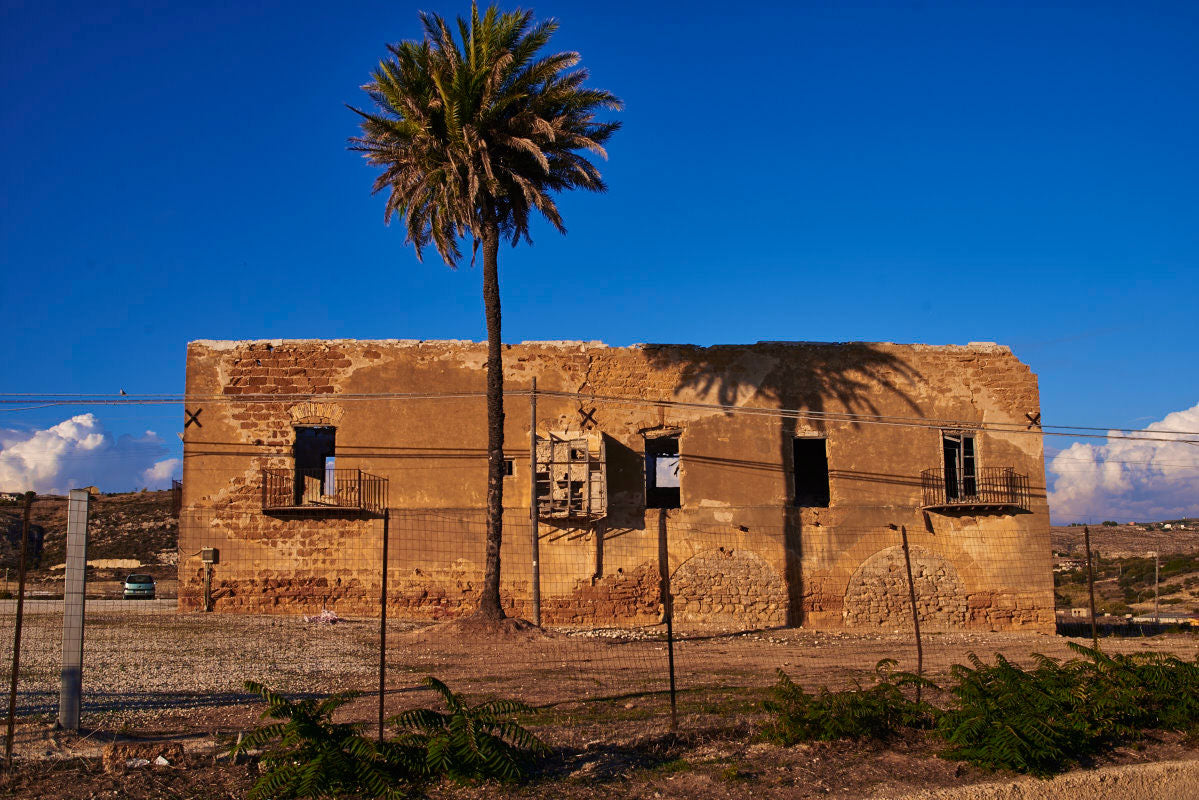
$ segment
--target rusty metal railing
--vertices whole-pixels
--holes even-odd
[[[1030,511],[1030,486],[1028,477],[1009,467],[990,467],[976,470],[974,474],[963,474],[960,470],[947,475],[944,468],[925,469],[921,474],[924,507],[930,509],[945,509],[975,507],[998,507]]]
[[[311,512],[345,510],[356,510],[379,514],[387,507],[388,479],[355,469],[336,469],[314,468],[310,469],[263,469],[263,507],[264,511],[289,512]]]

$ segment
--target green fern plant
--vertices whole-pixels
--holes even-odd
[[[1162,654],[1109,655],[1070,642],[1070,647],[1083,657],[1064,662],[1038,655],[1035,667],[1025,670],[998,655],[993,666],[970,654],[971,667],[956,664],[951,671],[955,683],[951,690],[957,701],[955,707],[940,714],[937,731],[949,746],[944,755],[991,769],[1010,769],[1046,777],[1122,742],[1138,739],[1146,729],[1167,729],[1188,732],[1199,730],[1199,660],[1193,663]]]
[[[953,665],[951,674],[955,682],[950,691],[957,700],[957,706],[942,713],[937,731],[950,746],[944,755],[990,769],[1003,768],[1040,775],[1055,773],[1096,744],[1095,734],[1085,714],[1089,700],[1078,684],[1077,676],[1051,658],[1039,656],[1035,669],[1025,670],[997,654],[995,665],[987,665],[972,652],[968,657],[973,667]]]
[[[897,662],[891,659],[883,659],[876,666],[876,684],[866,689],[855,682],[855,689],[833,692],[824,687],[814,694],[807,692],[779,669],[778,680],[762,707],[773,716],[763,731],[764,738],[786,746],[802,741],[853,738],[887,739],[903,728],[927,728],[933,724],[937,712],[930,704],[909,699],[905,693],[908,688],[932,686],[927,680],[910,673],[892,671]]]
[[[1070,647],[1090,661],[1089,669],[1097,680],[1101,680],[1111,687],[1110,693],[1134,706],[1129,710],[1138,727],[1181,731],[1192,735],[1199,732],[1199,656],[1191,663],[1172,655],[1159,653],[1108,654],[1070,642]]]
[[[515,721],[513,716],[533,713],[533,709],[521,702],[510,700],[496,700],[468,706],[462,695],[454,693],[440,680],[429,675],[422,682],[440,695],[445,707],[444,712],[427,709],[417,709],[404,712],[391,719],[401,732],[391,741],[402,753],[403,761],[416,765],[426,777],[445,775],[458,780],[481,778],[516,779],[526,776],[533,757],[547,753],[549,749],[543,742]]]
[[[345,692],[326,697],[291,700],[249,680],[245,689],[259,695],[268,704],[262,718],[277,720],[249,733],[233,749],[234,754],[264,748],[261,760],[262,774],[248,794],[249,800],[275,800],[279,798],[327,798],[350,794],[391,799],[408,797],[403,781],[412,768],[405,760],[406,752],[386,744],[381,746],[362,735],[363,723],[334,723],[332,717],[337,709],[360,695],[356,692]]]

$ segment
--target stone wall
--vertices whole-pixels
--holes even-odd
[[[504,482],[505,515],[527,520],[529,500],[527,390],[535,376],[539,389],[537,433],[603,433],[607,451],[608,515],[593,525],[542,527],[542,612],[547,622],[652,624],[661,614],[658,575],[670,570],[679,621],[745,627],[802,624],[818,627],[886,627],[900,624],[891,597],[897,587],[894,555],[876,557],[880,532],[898,525],[926,533],[917,567],[922,607],[931,625],[984,624],[1000,627],[1052,623],[1052,592],[1043,465],[1040,437],[1023,434],[1039,406],[1035,375],[1004,347],[785,343],[708,347],[649,345],[620,348],[578,342],[504,346],[507,452],[515,471]],[[394,510],[482,509],[486,494],[485,344],[467,342],[278,340],[251,342],[194,342],[188,347],[187,406],[201,421],[184,429],[184,517],[203,520],[180,530],[180,606],[196,608],[203,574],[197,552],[206,545],[223,550],[216,572],[217,610],[299,613],[322,605],[371,609],[378,594],[379,520],[337,512],[263,513],[263,469],[289,469],[297,425],[336,427],[336,465],[389,479],[388,507]],[[1030,476],[1034,496],[1029,514],[994,513],[981,519],[922,513],[919,474],[941,458],[940,431],[925,426],[871,425],[837,417],[856,414],[963,421],[969,425],[1004,427],[978,432],[980,465],[1010,467]],[[482,527],[437,522],[389,563],[390,602],[399,616],[427,619],[461,615],[475,606],[482,575]],[[665,432],[680,436],[682,507],[666,513],[644,507],[644,438]],[[795,508],[791,444],[797,435],[827,438],[830,507]],[[530,576],[527,536],[517,525],[506,535],[501,594],[511,613],[525,614]],[[735,413],[738,408],[803,410],[808,416]],[[1013,534],[1000,558],[991,558],[995,531]],[[942,552],[935,541],[964,542],[958,550]]]
[[[659,622],[662,614],[660,576],[656,563],[644,563],[627,572],[622,568],[615,574],[597,580],[583,579],[579,581],[575,590],[568,595],[555,595],[543,597],[541,607],[544,621],[553,624],[645,625]]]
[[[788,594],[782,578],[757,553],[720,547],[692,557],[680,566],[671,578],[671,588],[674,601],[675,620],[680,624],[702,624],[738,629],[757,629],[782,626],[786,623]]]
[[[986,590],[970,586],[949,558],[920,546],[910,546],[913,585],[922,631],[942,631],[964,629],[1003,630],[1017,628],[1047,629],[1052,623],[1052,608],[1046,608],[1035,592],[1016,586],[1002,589]],[[844,597],[842,612],[845,627],[895,631],[912,630],[911,602],[903,552],[901,546],[893,546],[879,551],[865,561],[850,578]]]
[[[850,580],[844,599],[843,613],[846,627],[855,628],[861,627],[891,630],[908,630],[912,628],[911,603],[904,556],[901,547],[891,547],[880,551],[863,563]],[[967,620],[966,590],[952,564],[947,560],[921,547],[910,547],[912,574],[920,620],[931,629],[948,629],[964,626]]]

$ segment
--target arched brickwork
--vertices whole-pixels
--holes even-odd
[[[697,554],[680,565],[671,578],[671,589],[674,600],[674,618],[677,623],[707,624],[748,630],[785,625],[788,594],[784,581],[762,557],[750,550],[718,548]]]
[[[909,589],[902,547],[894,546],[879,551],[863,562],[848,582],[843,605],[843,617],[846,627],[894,630],[906,630],[912,627]],[[965,626],[967,619],[967,591],[959,572],[948,559],[921,546],[911,546],[910,551],[913,582],[922,627],[929,629],[951,629]]]
[[[344,412],[340,405],[333,403],[306,401],[293,406],[290,411],[292,425],[313,425],[336,426],[340,423]]]

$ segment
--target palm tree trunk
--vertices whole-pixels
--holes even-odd
[[[488,355],[486,371],[486,396],[488,435],[488,466],[486,524],[486,555],[484,581],[477,614],[482,618],[495,620],[503,619],[505,615],[501,605],[499,591],[503,512],[504,430],[502,351],[501,334],[501,313],[498,274],[498,255],[499,235],[498,226],[494,221],[484,225],[482,241],[483,253],[483,289],[488,340]]]

